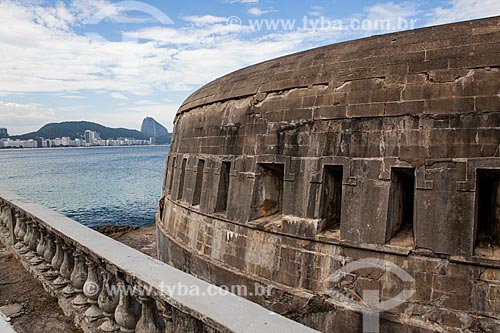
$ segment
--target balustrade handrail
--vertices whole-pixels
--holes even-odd
[[[165,304],[198,320],[209,327],[219,332],[264,332],[311,333],[316,331],[292,320],[274,313],[255,303],[243,298],[227,292],[222,289],[179,270],[81,224],[63,215],[37,204],[9,191],[0,188],[0,203],[5,204],[13,210],[25,215],[29,220],[33,221],[49,233],[53,234],[64,241],[59,250],[56,245],[51,256],[60,256],[55,260],[63,273],[65,263],[61,265],[65,252],[65,244],[73,246],[77,250],[75,256],[75,267],[79,261],[78,251],[100,262],[116,275],[120,274],[126,282],[150,291],[150,296],[161,304]],[[174,286],[180,283],[192,290],[197,290],[196,295],[189,294],[182,294],[164,286]],[[26,234],[40,232],[35,227],[28,225]],[[65,277],[59,276],[64,283]],[[39,234],[40,243],[43,237]],[[32,255],[31,261],[36,260]],[[14,230],[9,233],[13,236]],[[31,252],[35,251],[32,245]]]

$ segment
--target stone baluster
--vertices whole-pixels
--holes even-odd
[[[3,218],[3,222],[6,227],[6,218],[7,214],[6,214],[8,206],[6,203],[2,202],[1,205],[1,214]]]
[[[8,219],[7,212],[9,207],[6,203],[2,203],[2,209],[3,223],[6,228],[8,227]]]
[[[16,224],[19,225],[19,229],[17,237],[18,241],[14,247],[16,249],[20,251],[25,247],[24,243],[24,239],[26,232],[26,220],[24,216],[23,217],[21,213],[17,213],[16,216]]]
[[[36,266],[42,263],[43,261],[39,255],[37,249],[42,240],[41,235],[40,228],[37,223],[33,223],[33,236],[31,241],[30,242],[29,246],[31,255],[32,255],[32,259],[30,261],[30,265]]]
[[[23,238],[23,245],[24,245],[19,251],[20,254],[24,255],[28,254],[30,250],[29,245],[31,241],[33,234],[32,223],[33,222],[28,219],[24,219],[25,221],[26,228],[26,232]]]
[[[8,235],[9,233],[10,228],[9,224],[8,211],[9,206],[5,204],[3,204],[1,209],[1,213],[0,220],[2,230],[5,235]]]
[[[135,328],[141,314],[141,305],[137,301],[133,295],[131,286],[126,285],[124,281],[120,279],[117,283],[120,295],[119,302],[117,307],[115,311],[115,318],[116,322],[120,327],[120,332],[127,332],[131,333],[135,332]]]
[[[36,222],[32,221],[32,236],[30,240],[29,245],[30,251],[34,253],[36,252],[36,248],[38,244],[40,235],[39,230],[38,224]]]
[[[49,271],[45,273],[45,277],[51,281],[52,281],[58,278],[58,270],[60,266],[62,263],[63,257],[61,249],[61,241],[58,236],[54,236],[53,240],[55,251],[55,252],[50,263],[50,269]]]
[[[18,218],[19,218],[18,222],[20,225],[19,240],[22,242],[27,231],[26,221],[26,217],[20,213],[19,212]],[[21,245],[24,246],[24,244]]]
[[[136,326],[135,331],[137,333],[165,333],[165,324],[158,312],[158,306],[157,308],[156,300],[149,296],[147,294],[144,290],[141,290],[138,295],[138,299],[142,306],[142,310],[140,318]]]
[[[7,214],[6,213],[8,205],[3,202],[0,205],[0,222],[2,223],[3,227],[7,227],[6,220],[6,218]]]
[[[36,251],[39,257],[42,258],[47,246],[46,236],[46,232],[45,228],[41,227],[40,228],[40,240],[37,246]]]
[[[39,228],[40,236],[39,242],[36,248],[37,257],[39,260],[38,264],[32,263],[37,266],[37,270],[42,271],[40,272],[44,272],[47,270],[44,270],[45,265],[45,261],[43,257],[48,245],[47,244],[47,236],[46,238],[47,233],[44,227],[40,226]]]
[[[83,287],[84,296],[85,295],[90,306],[85,313],[85,317],[91,322],[95,321],[103,317],[103,312],[98,306],[98,300],[102,287],[102,281],[101,277],[99,273],[99,266],[89,257],[87,257],[88,276]]]
[[[66,286],[70,283],[71,274],[73,270],[74,266],[73,256],[73,252],[70,246],[63,244],[62,247],[63,257],[63,261],[59,269],[59,275],[57,279],[57,284],[55,280],[53,284],[60,288]]]
[[[25,221],[21,223],[23,223],[25,227],[24,230],[25,232],[23,238],[23,243],[25,246],[23,247],[27,247],[29,242],[29,238],[31,233],[31,222],[27,217],[23,216],[23,221]]]
[[[77,253],[73,248],[68,248],[65,252],[71,259],[73,263],[69,274],[68,283],[64,289],[62,291],[64,297],[69,298],[76,295],[76,290],[73,286],[72,280],[74,275],[74,271],[76,275],[76,273],[77,268],[76,267],[76,261],[75,261]]]
[[[6,204],[5,211],[5,215],[4,220],[7,227],[8,237],[10,241],[9,243],[13,246],[16,242],[16,238],[14,234],[14,229],[16,225],[16,221],[14,216],[13,213],[14,213],[12,208],[10,205]]]
[[[6,233],[9,234],[11,228],[10,221],[10,208],[8,205],[4,205],[3,210],[2,208],[3,216],[3,221]]]
[[[173,327],[173,310],[172,306],[167,303],[163,301],[161,301],[163,308],[164,306],[164,311],[163,316],[165,324],[165,331],[168,333],[174,332]]]
[[[172,332],[184,332],[188,333],[205,332],[204,323],[190,315],[180,311],[172,307],[173,327]]]
[[[39,266],[38,265],[38,270],[42,272],[47,272],[43,274],[45,275],[48,274],[50,269],[52,268],[51,263],[52,260],[55,255],[56,247],[55,249],[54,236],[50,233],[48,232],[46,236],[46,241],[47,245],[44,253],[42,259],[43,259],[45,263]],[[49,276],[52,277],[52,275]]]
[[[15,216],[16,221],[14,229],[15,244],[14,247],[15,248],[17,249],[19,247],[17,247],[19,243],[20,237],[19,235],[20,231],[20,225],[18,216],[19,214],[20,213],[16,213]]]
[[[120,328],[116,323],[114,317],[115,310],[117,307],[119,300],[119,296],[117,292],[116,286],[114,283],[114,278],[109,272],[105,271],[101,271],[101,275],[103,278],[103,286],[98,298],[98,303],[99,307],[103,312],[104,317],[105,315],[105,320],[99,327],[100,330],[104,332],[114,332],[119,330]]]
[[[10,232],[12,227],[10,223],[10,218],[11,210],[9,205],[5,204],[4,203],[2,210],[2,214],[3,218],[2,218],[4,229],[5,234],[10,238],[11,237],[11,233]]]
[[[7,205],[3,203],[1,203],[0,206],[0,229],[2,232],[3,233],[7,233],[8,229],[6,215],[7,217],[6,210]]]
[[[75,259],[73,271],[71,275],[71,284],[74,289],[76,296],[72,301],[72,304],[78,307],[84,307],[88,305],[87,297],[83,294],[83,288],[88,276],[87,269],[85,262],[85,255],[78,249],[74,254],[74,259]]]
[[[5,203],[2,210],[3,216],[3,222],[6,234],[7,233],[9,233],[11,227],[10,224],[10,218],[9,216],[11,212],[10,211],[10,206],[6,204]]]
[[[60,238],[56,236],[54,238],[55,250],[55,254],[51,261],[51,265],[54,269],[54,270],[58,271],[63,261],[62,242]]]

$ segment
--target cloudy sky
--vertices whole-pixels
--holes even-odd
[[[248,65],[294,52],[346,40],[395,31],[478,18],[500,15],[498,0],[483,0],[357,1],[327,0],[295,1],[275,0],[188,0],[126,1],[88,0],[62,1],[22,1],[0,0],[0,127],[7,127],[10,134],[19,134],[35,130],[47,123],[69,120],[90,120],[114,127],[139,128],[143,117],[152,116],[171,129],[176,110],[187,96],[202,85],[224,74]]]

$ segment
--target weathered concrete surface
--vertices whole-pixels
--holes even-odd
[[[500,17],[486,19],[379,36],[324,47],[265,62],[233,73],[211,82],[188,98],[177,114],[165,181],[164,195],[157,224],[160,259],[203,279],[220,285],[260,283],[276,287],[273,298],[250,297],[265,306],[323,331],[359,331],[361,319],[349,308],[322,295],[331,288],[324,282],[332,273],[347,263],[367,257],[389,260],[406,269],[415,279],[416,294],[408,303],[385,313],[384,329],[407,332],[448,331],[476,331],[497,332],[500,324],[500,244],[498,240],[500,211]],[[325,170],[330,166],[342,167],[340,224],[328,228],[329,222],[324,216],[325,198],[334,198],[325,180]],[[388,276],[354,274],[340,289],[355,294],[371,286],[389,298],[401,286]],[[485,172],[493,181],[481,181],[480,172]],[[411,179],[396,179],[398,171]]]

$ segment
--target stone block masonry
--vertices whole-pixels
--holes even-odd
[[[253,301],[321,331],[361,332],[362,321],[359,310],[326,295],[332,290],[359,296],[367,288],[378,289],[385,300],[397,294],[402,285],[386,274],[359,272],[351,274],[341,284],[330,286],[327,279],[338,269],[359,259],[372,258],[391,261],[404,269],[416,280],[411,287],[417,292],[406,303],[382,314],[381,331],[414,332],[497,332],[500,324],[500,83],[500,17],[485,19],[378,36],[337,44],[295,54],[248,67],[215,80],[190,96],[177,112],[171,151],[167,165],[162,213],[157,218],[159,256],[164,262],[218,285],[259,283],[275,287],[273,297],[250,297]]]

